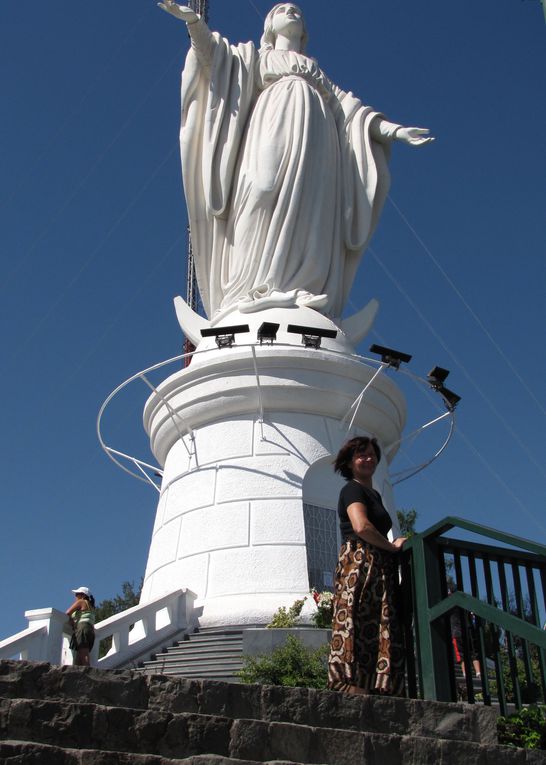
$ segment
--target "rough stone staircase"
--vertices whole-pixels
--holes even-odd
[[[242,668],[243,634],[242,629],[232,628],[217,629],[211,628],[205,628],[187,636],[183,640],[168,648],[163,652],[155,654],[153,660],[143,662],[143,671],[147,674],[157,674],[172,675],[190,678],[210,679],[237,682],[236,673]]]
[[[331,765],[452,765],[516,765],[544,763],[544,753],[496,747],[496,712],[483,706],[376,697],[350,697],[328,691],[235,684],[145,674],[129,670],[102,670],[19,661],[4,661],[0,663],[0,762],[9,765],[162,765],[209,763],[251,765],[258,763],[311,763]]]

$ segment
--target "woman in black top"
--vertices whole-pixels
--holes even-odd
[[[342,538],[342,544],[335,579],[332,637],[329,661],[329,688],[354,694],[377,693],[404,695],[404,657],[402,635],[397,612],[398,574],[397,554],[402,548],[406,538],[400,536],[391,543],[387,536],[392,526],[391,518],[383,505],[380,495],[372,488],[372,478],[382,454],[375,439],[359,437],[350,440],[340,450],[334,463],[335,468],[347,481],[340,494],[338,508]]]

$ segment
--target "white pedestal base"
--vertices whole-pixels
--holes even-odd
[[[155,456],[165,469],[142,595],[142,602],[184,586],[197,593],[200,625],[265,624],[280,605],[287,605],[310,592],[302,501],[336,510],[338,492],[343,482],[331,469],[332,456],[348,436],[340,422],[375,370],[355,356],[341,355],[350,349],[344,336],[329,342],[330,348],[314,350],[302,348],[301,337],[283,334],[278,340],[290,339],[291,345],[254,346],[255,358],[251,347],[234,347],[196,356],[189,367],[168,378],[148,401],[143,417]],[[403,396],[389,378],[381,374],[369,390],[355,420],[352,433],[373,434],[383,447],[398,440],[406,418]],[[310,309],[262,311],[258,320],[317,326],[317,320],[333,324]],[[388,507],[392,501],[386,461],[382,460],[376,473],[376,484]],[[248,323],[250,316],[229,316],[224,324]],[[237,336],[239,342],[254,342],[256,334]],[[193,437],[179,435],[187,424],[193,429]]]

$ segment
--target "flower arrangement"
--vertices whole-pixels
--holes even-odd
[[[333,611],[333,593],[329,591],[320,592],[315,589],[311,589],[311,594],[316,604],[317,608],[316,612],[312,616],[313,620],[317,628],[325,628],[330,629],[332,625]]]

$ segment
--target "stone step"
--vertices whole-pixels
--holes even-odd
[[[226,678],[230,677],[229,682],[240,683],[237,673],[240,668],[238,665],[220,664],[207,670],[198,665],[193,667],[181,664],[172,664],[174,665],[145,667],[139,670],[150,676],[159,674],[164,675],[168,675],[174,678],[178,677],[188,679],[200,679],[217,682],[226,682]]]
[[[213,634],[224,633],[228,634],[240,632],[241,634],[245,629],[252,628],[264,628],[266,624],[244,624],[240,625],[219,626],[203,627],[199,627],[193,634],[208,634],[215,633]]]
[[[165,657],[190,656],[209,658],[213,658],[219,655],[233,655],[242,656],[242,645],[220,646],[195,646],[190,643],[178,646],[169,648],[165,651],[156,654],[156,658]]]
[[[144,667],[156,666],[159,667],[167,667],[187,665],[191,667],[204,667],[210,669],[216,666],[225,665],[242,665],[242,654],[234,655],[227,654],[217,655],[208,654],[204,656],[201,654],[183,654],[174,655],[166,654],[159,654],[156,659],[144,662]]]
[[[77,702],[146,710],[151,712],[189,713],[252,720],[268,723],[290,723],[317,728],[332,728],[373,733],[418,736],[491,744],[496,743],[496,711],[488,707],[456,703],[425,702],[421,700],[366,696],[359,697],[312,689],[239,684],[145,674],[130,670],[107,671],[90,668],[53,666],[45,663],[6,660],[0,662],[0,697],[18,699],[58,700],[64,703]]]
[[[238,683],[240,681],[236,673],[243,667],[240,663],[219,663],[213,666],[205,668],[198,663],[194,665],[181,662],[165,663],[158,662],[142,667],[140,671],[152,676],[157,674],[168,675],[175,677],[185,678],[206,679],[219,682],[225,682],[228,677],[231,682]]]
[[[242,638],[231,638],[223,640],[214,640],[211,638],[201,640],[193,639],[180,641],[174,645],[170,646],[167,650],[190,648],[199,648],[205,650],[211,650],[217,648],[227,648],[227,649],[235,647],[242,648],[243,643]]]
[[[236,641],[242,641],[243,637],[243,630],[220,630],[216,632],[193,632],[188,635],[182,640],[179,642],[184,643],[188,642],[195,643],[206,643]]]
[[[120,752],[91,749],[71,749],[25,741],[9,741],[0,741],[0,762],[9,765],[25,765],[41,763],[43,765],[178,765],[182,763],[189,765],[257,765],[257,761],[243,760],[211,754],[197,755],[181,759],[173,759],[149,754],[141,755],[133,753]],[[274,760],[264,765],[302,765],[291,761],[284,761]]]
[[[154,673],[174,675],[185,677],[208,678],[218,680],[226,680],[239,681],[235,674],[243,668],[242,651],[217,651],[213,653],[209,651],[195,651],[189,650],[176,651],[158,654],[154,660],[143,662],[142,671],[148,674]]]
[[[139,755],[159,755],[165,759],[178,760],[202,754],[259,762],[275,760],[332,765],[355,765],[363,763],[382,765],[399,765],[430,762],[449,763],[474,762],[513,765],[515,761],[512,749],[459,740],[366,732],[320,728],[290,723],[270,722],[199,714],[163,712],[69,702],[3,698],[0,702],[0,739],[26,741],[63,748],[121,752]]]
[[[143,662],[142,671],[147,674],[154,672],[174,676],[220,680],[237,682],[236,673],[243,667],[242,656],[242,631],[227,629],[210,629],[206,634],[194,633],[166,650],[153,656],[151,660]]]

